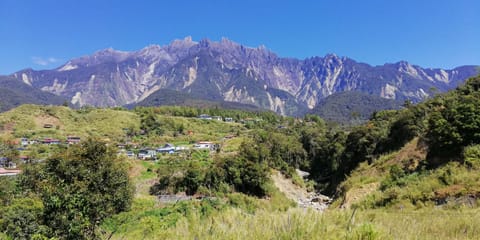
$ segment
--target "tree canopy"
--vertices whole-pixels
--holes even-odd
[[[103,219],[112,215],[129,209],[133,198],[133,188],[129,179],[127,166],[116,156],[115,152],[103,143],[91,138],[79,145],[72,146],[65,150],[57,153],[52,156],[43,163],[27,167],[21,179],[20,184],[27,194],[36,194],[43,205],[38,222],[44,224],[49,229],[45,234],[50,237],[56,237],[64,239],[94,239],[98,238],[97,228]]]

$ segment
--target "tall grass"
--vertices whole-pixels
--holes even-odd
[[[217,212],[206,218],[198,213],[192,213],[187,217],[183,217],[177,220],[176,224],[166,228],[161,225],[150,225],[148,221],[144,221],[140,224],[129,229],[133,230],[114,235],[114,239],[480,239],[480,216],[478,210],[465,210],[459,211],[430,209],[423,211],[390,211],[376,210],[358,211],[353,215],[351,210],[337,210],[320,213],[310,210],[295,208],[285,211],[275,211],[261,210],[251,214],[239,208],[230,208]],[[150,219],[151,223],[155,223],[155,219]]]

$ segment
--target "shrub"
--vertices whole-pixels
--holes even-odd
[[[464,162],[468,167],[477,169],[480,168],[480,144],[476,144],[478,145],[474,145],[466,147],[463,152]]]

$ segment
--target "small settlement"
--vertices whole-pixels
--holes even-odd
[[[220,144],[218,142],[210,141],[199,141],[180,144],[164,143],[163,145],[155,146],[140,146],[132,142],[128,142],[117,144],[118,154],[129,158],[143,160],[156,160],[160,156],[166,154],[177,154],[185,152],[198,151],[216,151],[220,148]],[[62,145],[67,146],[80,143],[81,141],[81,137],[72,135],[65,138],[67,139],[60,139],[52,137],[47,137],[31,139],[24,137],[19,139],[14,143],[20,154],[18,157],[19,163],[26,163],[36,161],[43,161],[40,159],[31,159],[24,151],[29,149],[30,146],[37,145]],[[0,154],[0,176],[13,176],[19,174],[22,170],[18,170],[15,162]],[[212,116],[205,114],[201,114],[196,118],[208,121],[221,121],[229,123],[235,122],[234,118],[228,117],[216,116]],[[248,118],[239,120],[239,122],[245,124],[262,120]],[[51,128],[55,129],[53,124],[44,124],[43,128]],[[224,137],[224,139],[230,139],[235,135],[229,135]],[[190,130],[185,134],[190,135],[194,135],[193,131]]]

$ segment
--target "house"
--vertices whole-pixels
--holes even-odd
[[[0,167],[9,168],[16,168],[16,163],[15,163],[11,161],[6,157],[0,157]]]
[[[175,151],[178,152],[189,150],[189,147],[185,146],[177,146],[176,148],[175,146]]]
[[[202,114],[197,118],[207,120],[212,120],[212,117],[210,115],[206,114]]]
[[[135,153],[132,151],[126,151],[126,156],[130,158],[135,158]]]
[[[215,150],[215,144],[212,142],[204,141],[200,141],[193,145],[193,149],[197,149],[201,150],[204,149],[213,150],[211,151]]]
[[[76,144],[80,143],[81,138],[76,136],[68,136],[67,139],[67,144]]]
[[[157,154],[156,150],[152,149],[144,149],[140,150],[137,156],[138,156],[138,159],[146,160],[151,159],[156,159],[156,154]]]
[[[219,121],[223,121],[223,118],[220,116],[213,116],[212,119],[215,120]]]
[[[25,163],[29,162],[30,159],[29,156],[27,156],[21,155],[23,156],[19,156],[19,159],[23,162],[21,163]]]
[[[170,154],[174,153],[176,149],[174,145],[169,143],[166,143],[163,147],[156,149],[156,152],[159,153],[170,153]]]
[[[23,147],[27,147],[25,146],[29,145],[30,141],[29,142],[28,138],[21,138],[20,143]]]
[[[8,162],[8,158],[4,157],[0,157],[0,167],[5,167],[5,166]]]
[[[61,141],[57,139],[48,138],[44,138],[42,141],[43,144],[52,145],[56,144],[60,144]]]
[[[21,170],[17,170],[9,169],[8,170],[3,168],[0,168],[0,176],[13,176],[17,175],[21,173]]]

